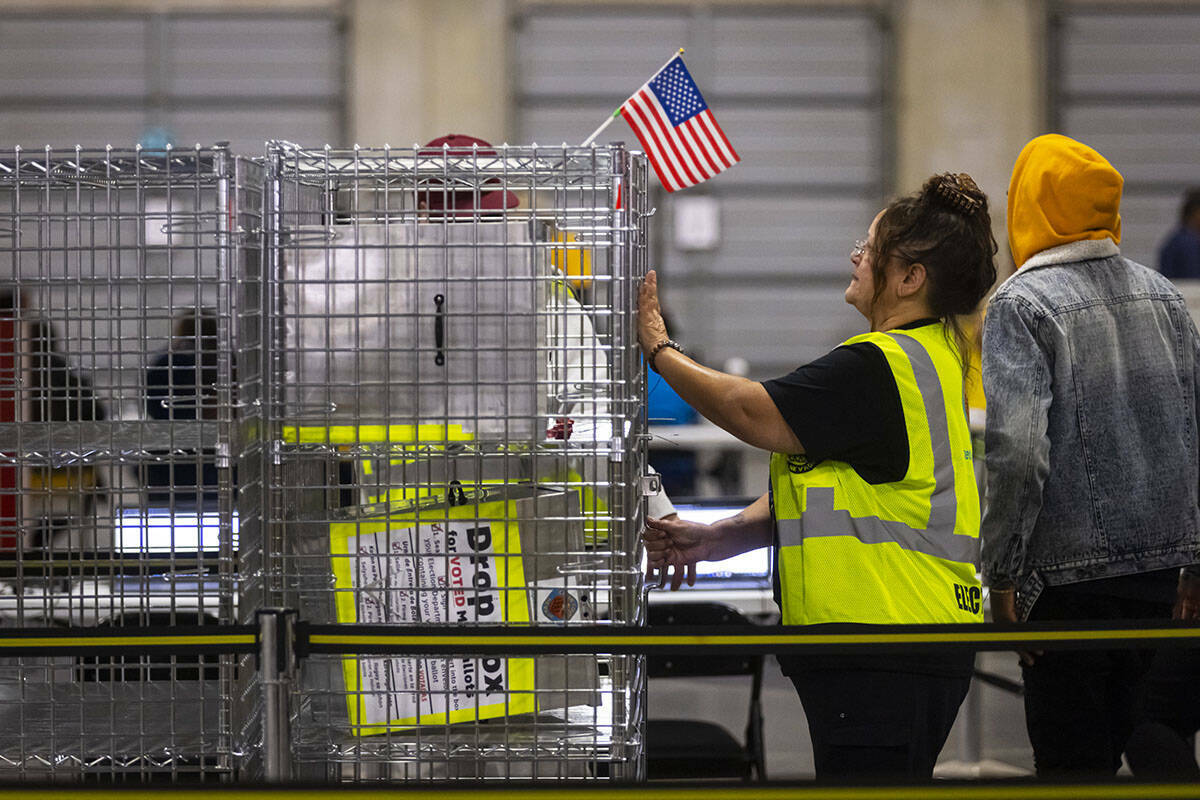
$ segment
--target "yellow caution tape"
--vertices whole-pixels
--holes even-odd
[[[754,646],[759,647],[778,647],[801,643],[815,645],[956,643],[962,644],[1147,640],[1164,639],[1200,639],[1200,628],[1071,631],[905,633],[821,634],[803,633],[684,635],[672,634],[572,635],[561,630],[543,634],[477,635],[463,633],[397,635],[381,634],[313,634],[310,639],[311,644],[333,646],[444,647],[453,652],[466,652],[472,647],[521,647],[534,646],[579,648],[584,647],[604,648],[618,646],[623,648],[656,647]]]
[[[174,635],[150,636],[106,636],[102,633],[83,637],[0,637],[0,649],[27,648],[61,648],[66,647],[82,649],[101,647],[127,647],[134,649],[145,647],[180,646],[255,646],[257,641],[255,634]]]

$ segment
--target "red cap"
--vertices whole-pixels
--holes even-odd
[[[519,198],[511,192],[504,190],[484,191],[486,185],[499,183],[498,178],[490,178],[480,183],[478,195],[473,188],[449,189],[432,188],[441,185],[440,179],[430,179],[427,183],[428,189],[419,193],[419,199],[429,211],[442,211],[453,209],[457,216],[467,216],[478,210],[493,211],[516,207],[519,203]],[[461,134],[449,134],[430,141],[418,151],[418,155],[429,156],[445,154],[455,156],[485,155],[490,156],[498,155],[491,144],[485,140]]]

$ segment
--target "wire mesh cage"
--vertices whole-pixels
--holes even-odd
[[[259,278],[263,167],[216,147],[185,150],[14,150],[0,157],[0,599],[0,624],[11,626],[91,626],[109,628],[232,623],[237,619],[236,546],[240,519],[257,518],[254,490],[235,493],[258,479],[245,434],[255,415],[240,413],[237,385],[258,369],[251,354],[243,364],[235,345],[262,321],[257,307],[243,315],[239,296],[255,297]],[[231,700],[235,666],[231,657],[9,657],[0,661],[0,779],[225,779],[237,769]]]
[[[266,566],[260,602],[296,606],[304,620],[348,624],[559,626],[583,623],[641,624],[642,577],[639,563],[645,424],[643,375],[633,323],[637,280],[646,271],[646,163],[620,148],[462,147],[313,150],[277,143],[270,147],[265,246],[271,278],[267,283],[264,411],[269,439],[262,560]],[[360,655],[308,657],[302,665],[292,750],[299,777],[319,780],[634,777],[640,765],[640,658],[631,656],[394,657]]]

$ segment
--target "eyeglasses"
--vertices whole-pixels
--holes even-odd
[[[851,259],[857,258],[861,256],[865,253],[867,246],[867,240],[863,239],[855,242],[852,247],[850,254]]]

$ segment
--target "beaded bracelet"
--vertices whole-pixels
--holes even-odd
[[[654,347],[647,359],[648,364],[655,373],[659,372],[655,365],[656,358],[663,349],[669,347],[683,354],[683,349],[679,343],[671,339],[667,339]]]

